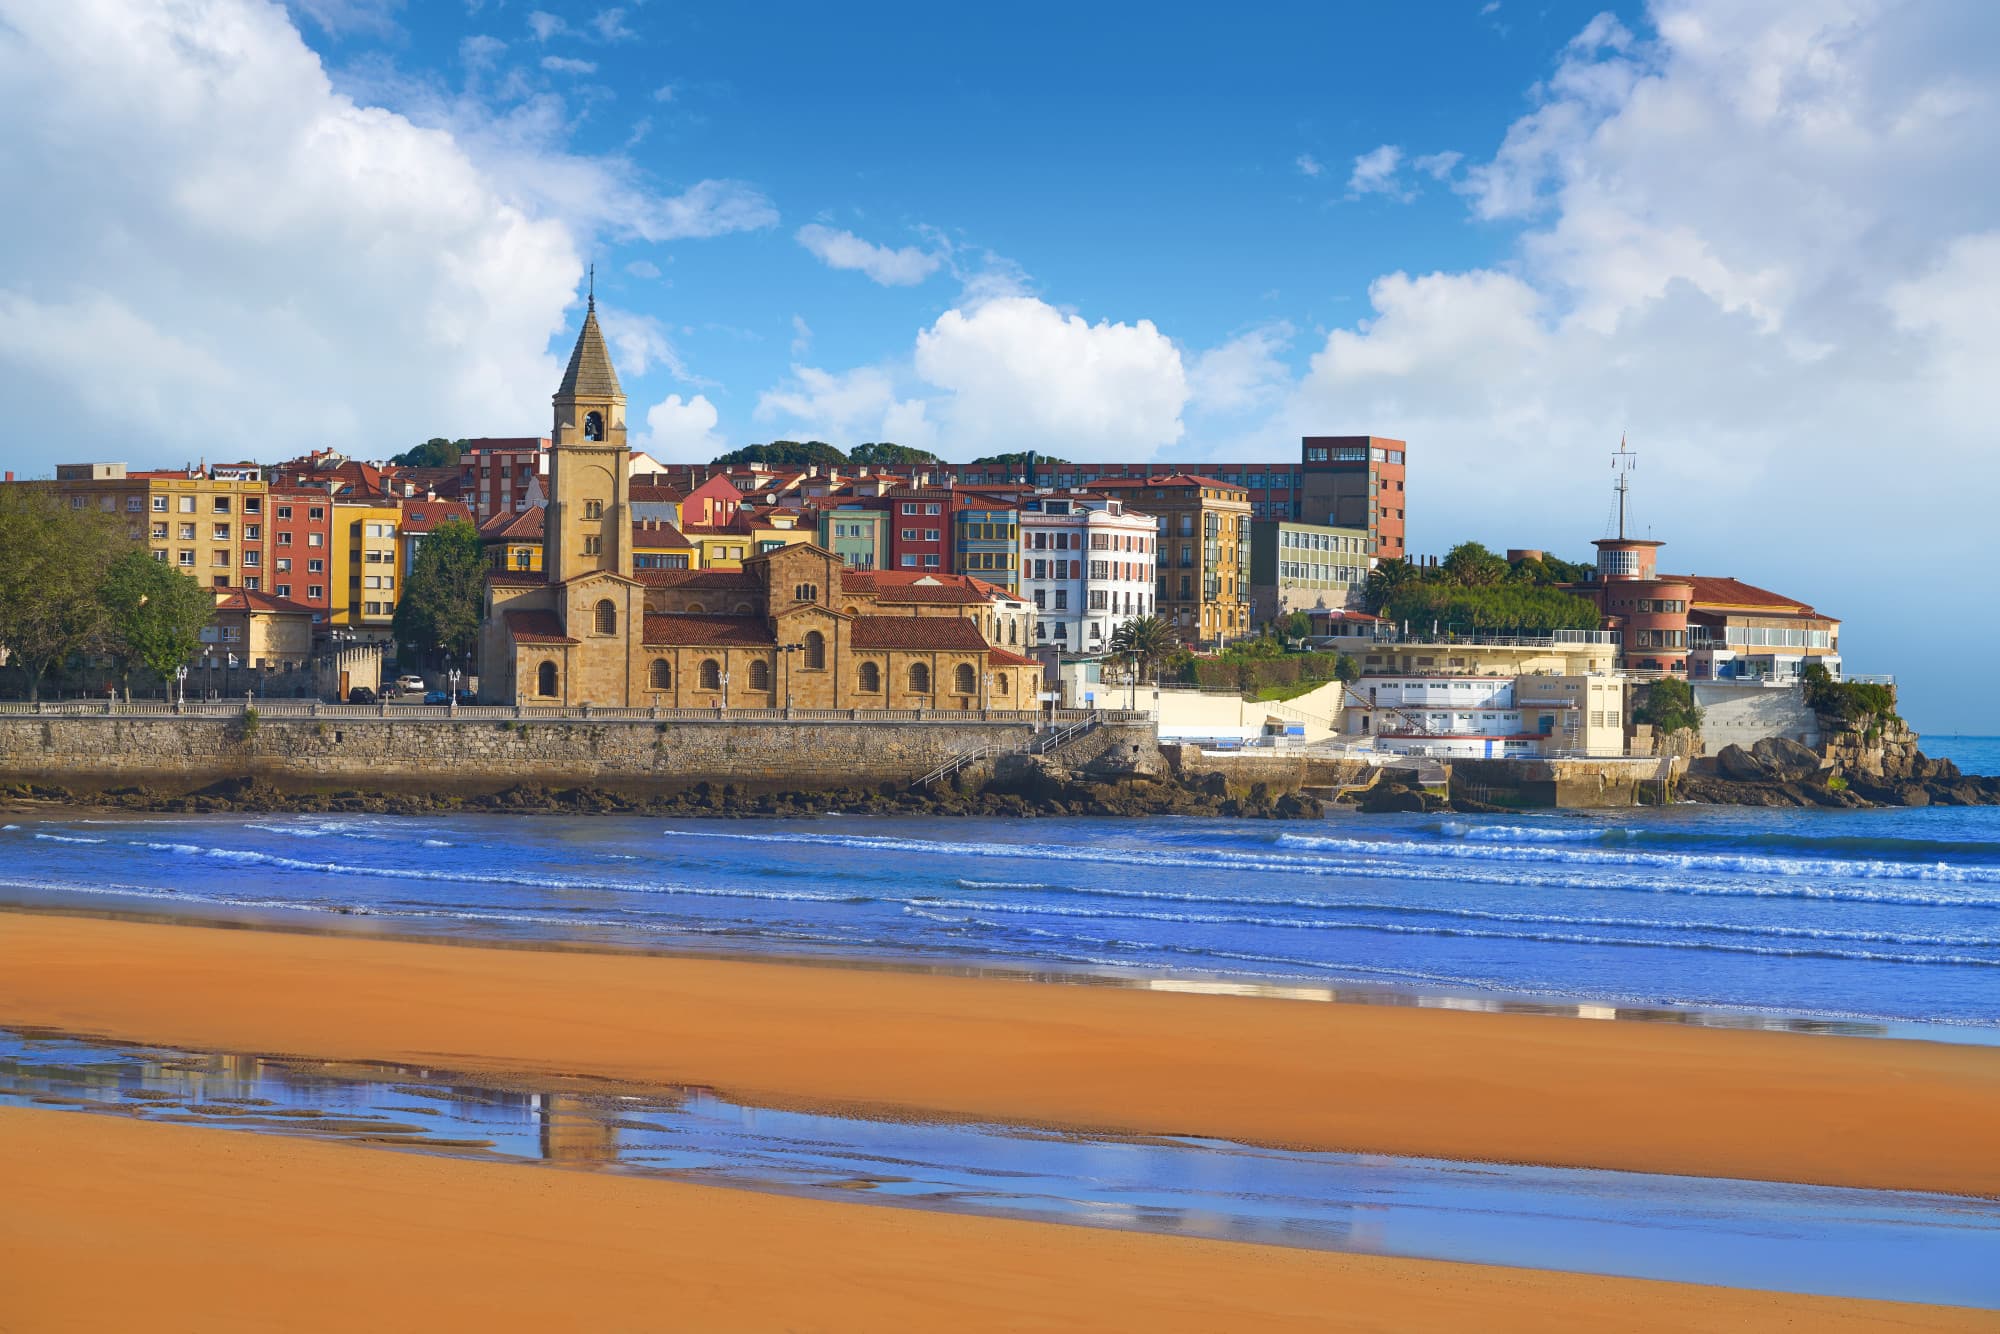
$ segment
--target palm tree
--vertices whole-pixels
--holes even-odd
[[[1170,622],[1155,614],[1125,621],[1114,629],[1109,644],[1112,653],[1125,659],[1148,676],[1179,650],[1180,645],[1174,628]]]

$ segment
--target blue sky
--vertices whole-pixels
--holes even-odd
[[[1957,573],[1994,566],[2000,406],[2000,8],[1986,0],[1643,0],[1615,5],[1459,0],[1420,5],[760,6],[488,0],[0,0],[0,399],[15,410],[0,465],[31,475],[85,456],[157,465],[335,449],[379,459],[430,436],[542,434],[592,259],[637,445],[679,460],[775,437],[902,441],[962,459],[999,449],[1174,463],[1295,457],[1300,434],[1375,432],[1409,441],[1411,549],[1437,553],[1465,537],[1580,556],[1609,520],[1608,453],[1625,434],[1640,452],[1634,526],[1666,541],[1665,566],[1773,586],[1843,618],[1849,670],[1896,674],[1920,729],[2000,732],[2000,694],[1968,682],[2000,653],[2000,619],[1969,612]]]

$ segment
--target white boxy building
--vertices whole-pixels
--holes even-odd
[[[1377,751],[1442,758],[1497,758],[1566,755],[1608,757],[1624,755],[1624,680],[1621,676],[1532,674],[1516,676],[1366,675],[1352,684],[1342,732],[1350,738],[1371,737]]]
[[[1154,613],[1157,525],[1151,516],[1126,511],[1122,501],[1088,493],[1048,491],[1023,497],[1019,510],[1021,592],[1037,607],[1036,642],[1070,654],[1092,655],[1106,653],[1113,630],[1126,620]]]

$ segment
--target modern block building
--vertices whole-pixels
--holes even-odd
[[[1340,528],[1285,519],[1252,519],[1251,524],[1251,596],[1253,625],[1263,627],[1294,611],[1329,611],[1359,606],[1360,591],[1375,560],[1366,528]]]
[[[1402,560],[1407,555],[1405,501],[1407,446],[1403,441],[1373,436],[1324,436],[1303,438],[1297,507],[1293,517],[1313,524],[1366,530],[1374,544],[1372,554],[1382,561]]]

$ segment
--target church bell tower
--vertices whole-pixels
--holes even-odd
[[[546,518],[545,564],[549,581],[558,582],[599,571],[633,577],[629,500],[630,459],[625,420],[626,402],[595,315],[594,280],[584,323],[553,402],[550,496]]]

